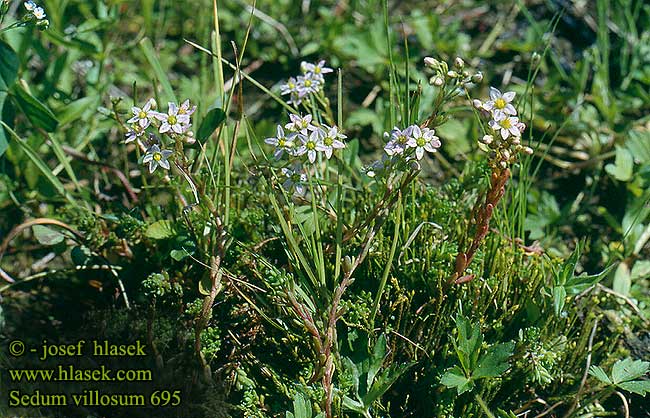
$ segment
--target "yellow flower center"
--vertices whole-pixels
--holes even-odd
[[[288,86],[290,89],[294,89],[296,87],[295,83],[290,82],[289,84],[288,82]]]
[[[312,84],[313,83],[309,80],[305,80],[304,84],[306,88],[307,87],[310,87]]]
[[[177,123],[177,119],[176,116],[172,115],[171,115],[169,116],[168,117],[168,123],[171,125],[175,125]]]
[[[321,68],[317,66],[317,67],[314,68],[314,73],[319,74],[321,73]]]
[[[505,129],[510,129],[511,127],[512,126],[509,118],[506,118],[500,122],[500,126]]]
[[[331,146],[333,143],[333,139],[329,137],[326,137],[323,141],[326,146]]]
[[[306,145],[307,149],[312,150],[314,150],[316,146],[316,144],[312,141],[308,141]]]
[[[142,119],[146,118],[147,116],[146,112],[142,111],[140,111],[138,115],[139,118]]]
[[[407,142],[407,137],[405,135],[402,135],[398,136],[398,142],[402,144],[406,142]]]
[[[416,143],[418,147],[422,147],[426,144],[426,140],[425,139],[421,137],[422,138],[417,138]]]
[[[159,161],[162,160],[162,154],[160,153],[155,153],[153,157],[153,158],[155,161]]]
[[[503,98],[499,98],[495,100],[495,105],[498,109],[502,109],[506,107],[507,103]]]
[[[278,146],[280,147],[284,147],[286,142],[284,138],[280,138],[278,141]]]

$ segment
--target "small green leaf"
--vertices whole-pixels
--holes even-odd
[[[615,363],[612,369],[612,379],[613,383],[618,385],[620,383],[634,380],[648,373],[650,366],[650,362],[646,362],[641,360],[633,360],[630,358],[625,358],[627,359],[620,360]]]
[[[473,385],[472,381],[465,376],[462,371],[458,366],[454,366],[454,367],[446,372],[442,377],[440,383],[449,388],[456,388],[459,395],[472,389]]]
[[[200,126],[197,132],[197,137],[200,141],[204,141],[222,124],[226,117],[226,116],[223,110],[218,108],[212,108],[206,115],[201,122]]]
[[[650,261],[646,260],[637,261],[632,268],[631,275],[631,279],[632,281],[640,279],[646,279],[650,277]]]
[[[168,238],[174,235],[175,233],[172,223],[168,220],[161,220],[149,225],[144,235],[153,239],[163,239]]]
[[[41,128],[47,132],[51,132],[55,131],[58,125],[58,121],[52,111],[41,102],[33,96],[18,83],[12,89],[12,96],[15,100],[18,106],[31,122],[37,127]]]
[[[512,342],[491,345],[479,361],[477,366],[472,373],[472,378],[475,379],[490,377],[498,377],[507,370],[510,366],[507,360],[512,355],[514,348],[514,343]]]
[[[626,263],[622,262],[618,266],[615,273],[613,283],[613,289],[614,291],[628,297],[631,286],[631,276],[629,268]]]
[[[61,242],[65,239],[65,235],[59,231],[44,225],[35,225],[32,227],[35,238],[42,244],[50,246],[55,245]]]
[[[645,380],[641,381],[637,381],[623,382],[617,385],[619,387],[625,390],[645,397],[646,394],[650,392],[650,380]]]
[[[628,181],[632,178],[633,170],[633,157],[631,153],[627,148],[617,147],[616,151],[615,164],[607,164],[605,167],[606,172],[616,179],[620,181]]]
[[[595,377],[602,382],[611,385],[612,383],[611,381],[604,370],[600,367],[596,366],[591,366],[589,370],[589,374]]]

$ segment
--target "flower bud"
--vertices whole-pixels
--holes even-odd
[[[541,57],[541,56],[536,50],[532,55],[531,60],[532,64],[536,64],[540,61]]]
[[[519,137],[513,136],[511,142],[514,145],[518,145],[522,142],[521,141]]]
[[[450,78],[455,78],[459,77],[459,74],[455,71],[452,70],[447,72],[447,76]]]
[[[151,109],[155,110],[156,108],[157,110],[157,103],[155,99],[154,98],[150,98],[148,101],[148,102],[150,105]]]
[[[483,74],[480,72],[476,72],[478,73],[473,74],[471,78],[471,81],[476,84],[481,83],[483,79]]]
[[[342,264],[343,270],[346,274],[351,272],[353,265],[353,259],[349,256],[345,256]]]
[[[483,105],[482,101],[478,100],[479,99],[474,99],[472,102],[474,108],[479,109],[477,110],[481,110],[483,109]]]
[[[492,143],[494,139],[492,135],[484,135],[482,139],[482,142],[488,145]]]
[[[432,84],[437,87],[442,87],[440,86],[444,85],[444,80],[442,77],[438,76],[434,77],[430,80],[431,84]]]
[[[48,28],[50,24],[49,20],[45,19],[43,20],[39,20],[36,25],[38,29],[42,31],[48,29]]]
[[[528,155],[532,155],[534,151],[533,150],[532,148],[528,147],[524,147],[523,152]]]
[[[465,63],[463,59],[459,57],[456,57],[454,63],[455,68],[462,70],[464,67]]]
[[[433,68],[437,67],[439,63],[438,62],[437,60],[431,57],[426,57],[425,56],[424,61],[425,66],[432,68]]]

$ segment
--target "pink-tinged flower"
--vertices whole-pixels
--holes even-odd
[[[517,117],[508,117],[504,116],[498,120],[491,120],[488,125],[495,131],[499,132],[501,136],[504,140],[511,136],[518,137],[522,135],[519,129],[519,121]]]
[[[312,132],[308,137],[303,137],[303,142],[296,152],[297,157],[306,154],[310,163],[314,163],[316,159],[318,152],[323,152],[327,149],[323,144],[322,133],[317,130]]]
[[[436,152],[441,145],[439,138],[435,134],[434,130],[427,128],[421,128],[417,125],[413,125],[411,131],[411,137],[407,143],[408,147],[414,148],[417,160],[422,159],[425,151],[432,153]]]
[[[178,115],[184,115],[191,116],[195,111],[197,107],[195,105],[191,107],[189,99],[186,99],[181,105],[178,110]]]
[[[321,129],[322,143],[327,159],[330,159],[332,155],[334,149],[341,149],[345,148],[345,144],[340,139],[347,139],[347,136],[339,132],[337,126],[330,127],[324,125],[322,131]]]
[[[315,131],[319,128],[311,124],[312,119],[312,115],[309,114],[303,117],[299,115],[294,114],[290,114],[289,117],[291,122],[285,125],[285,129],[287,129],[292,132],[296,132],[300,133],[305,136],[308,136],[310,131],[311,132]]]
[[[287,137],[281,125],[277,125],[276,137],[270,137],[265,139],[264,142],[267,144],[275,146],[274,157],[279,160],[285,151],[291,154],[294,152],[294,146],[295,148],[294,140],[297,135]],[[297,136],[302,137],[299,133]]]
[[[145,130],[145,128],[141,127],[139,123],[135,123],[131,125],[131,129],[125,134],[126,139],[124,144],[129,143],[135,140],[144,134]]]
[[[502,94],[499,90],[493,87],[490,87],[490,100],[483,104],[484,109],[491,112],[495,120],[504,116],[517,114],[516,110],[511,103],[515,97],[515,92],[507,92]]]
[[[413,128],[414,127],[410,126],[402,130],[396,127],[389,133],[384,133],[384,137],[389,138],[389,142],[385,145],[384,149],[386,153],[390,156],[397,154],[402,154],[407,147],[407,144],[412,137],[411,134]]]
[[[159,128],[159,133],[165,133],[171,131],[178,134],[184,133],[190,127],[190,116],[186,114],[179,114],[179,109],[175,103],[169,102],[168,105],[168,114],[158,113],[158,112],[154,114],[155,118],[163,122]]]
[[[145,105],[145,106],[141,108],[134,106],[132,108],[133,117],[128,120],[127,119],[127,123],[137,123],[143,128],[147,128],[151,122],[151,118],[156,117],[156,112],[151,110],[152,105],[152,101],[150,99]]]

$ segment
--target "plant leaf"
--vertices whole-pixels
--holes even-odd
[[[32,227],[35,238],[42,244],[50,246],[55,245],[61,242],[65,239],[65,235],[61,232],[57,230],[47,226],[43,225],[35,225]]]
[[[174,235],[175,233],[172,223],[168,220],[162,220],[152,223],[154,224],[149,225],[144,235],[153,239],[163,239],[168,238]]]
[[[617,147],[616,151],[615,164],[607,164],[605,167],[606,172],[616,179],[620,181],[628,181],[632,178],[633,170],[633,158],[632,154],[628,149],[621,147]]]
[[[625,262],[621,262],[618,266],[615,273],[613,283],[613,289],[614,291],[623,295],[628,296],[631,286],[631,276],[629,268]]]
[[[197,132],[197,137],[200,141],[204,141],[226,120],[226,116],[223,110],[219,108],[213,108],[206,114],[201,123]]]
[[[591,366],[589,370],[589,374],[595,377],[602,382],[607,384],[612,386],[612,382],[605,372],[601,367],[595,366]]]
[[[19,65],[19,60],[17,55],[11,47],[6,43],[0,40],[0,91],[7,91],[14,83],[17,77]]]
[[[459,395],[472,389],[474,383],[464,375],[462,370],[458,366],[454,366],[454,367],[448,370],[442,377],[440,383],[449,388],[456,388]]]
[[[650,380],[644,380],[642,381],[635,381],[623,382],[617,385],[619,387],[624,390],[637,394],[641,396],[645,396],[650,390]]]
[[[59,123],[55,116],[50,109],[32,95],[19,83],[12,88],[12,96],[15,100],[18,106],[31,122],[37,127],[41,128],[47,132],[54,132],[56,129]]]
[[[613,383],[617,385],[620,383],[634,380],[648,373],[650,366],[650,362],[646,362],[641,360],[633,360],[629,358],[617,361],[613,366],[611,375]]]
[[[492,345],[480,359],[477,366],[473,371],[472,378],[476,379],[488,377],[498,377],[510,367],[507,361],[512,354],[514,349],[514,342],[506,342],[508,343],[503,343]]]

